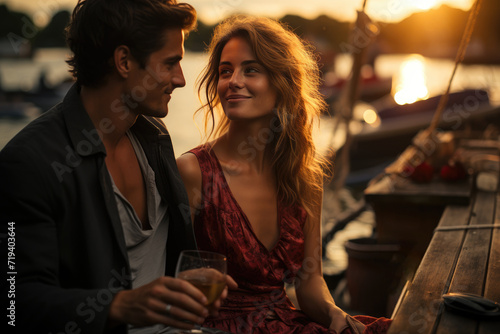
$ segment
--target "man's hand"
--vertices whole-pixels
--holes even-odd
[[[209,308],[210,317],[211,316],[216,317],[219,315],[218,311],[221,305],[223,300],[227,298],[228,293],[228,289],[230,290],[234,290],[238,288],[238,286],[236,282],[231,276],[227,275],[226,276],[226,285],[219,299],[214,302]]]
[[[206,307],[207,299],[198,289],[186,281],[180,279],[169,277],[161,277],[144,286],[131,290],[125,290],[117,293],[111,304],[108,318],[110,327],[124,323],[131,324],[137,326],[146,326],[158,324],[184,329],[192,329],[194,324],[201,324],[209,313]],[[168,311],[166,305],[171,305]]]

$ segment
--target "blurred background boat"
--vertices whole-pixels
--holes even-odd
[[[347,179],[347,184],[365,183],[379,173],[407,147],[418,132],[428,127],[440,100],[442,95],[437,95],[424,100],[417,101],[410,104],[398,105],[388,97],[369,103],[357,103],[354,113],[354,118],[350,124],[353,135],[353,140],[350,150],[350,162],[351,174]],[[500,108],[491,104],[487,90],[481,89],[468,89],[451,93],[449,97],[440,127],[440,131],[453,130],[482,131],[488,127],[500,126]]]
[[[428,58],[420,55],[380,55],[375,59],[373,71],[376,75],[385,93],[374,99],[363,96],[364,78],[361,70],[360,91],[359,98],[354,107],[352,119],[349,123],[349,130],[352,135],[352,142],[349,148],[350,162],[350,171],[346,181],[346,186],[363,186],[372,178],[383,171],[411,142],[412,138],[421,130],[429,125],[443,93],[453,67],[453,60]],[[500,124],[500,65],[479,65],[462,65],[456,75],[443,116],[443,120],[439,130],[452,130],[483,131],[487,128],[499,130]],[[338,127],[335,112],[336,99],[332,99],[330,94],[325,97],[330,106],[329,113],[322,116],[322,153],[332,148],[339,156],[345,142],[345,127]],[[347,68],[352,64],[352,60],[343,56],[339,56],[335,69]],[[344,70],[342,77],[347,77],[348,73]],[[391,82],[391,88],[387,87],[387,81]]]
[[[367,66],[362,72],[360,83],[360,87],[359,98],[364,101],[373,101],[383,97],[390,93],[392,88],[392,78],[382,78],[375,74],[371,67]],[[320,88],[320,91],[323,95],[326,101],[330,104],[337,100],[340,94],[348,81],[346,78],[340,78],[335,72],[331,71],[324,74],[324,81]]]
[[[4,101],[0,101],[0,120],[3,119],[18,120],[29,119],[33,117],[33,116],[37,116],[41,113],[41,109],[30,102],[16,101],[10,101],[6,102]]]
[[[48,110],[60,102],[61,102],[67,92],[73,83],[70,77],[54,85],[47,84],[46,71],[41,71],[36,83],[30,90],[25,90],[18,88],[5,89],[0,86],[0,118],[28,118],[32,116]]]

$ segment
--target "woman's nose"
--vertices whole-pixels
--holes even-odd
[[[229,88],[231,89],[242,88],[243,84],[243,76],[242,76],[240,71],[235,71],[231,77],[230,81],[229,82]]]

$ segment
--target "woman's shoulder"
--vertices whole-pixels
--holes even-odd
[[[202,179],[202,170],[206,164],[206,162],[210,160],[210,144],[204,144],[194,148],[183,154],[176,159],[177,166],[182,178],[185,183],[191,183],[200,184]]]
[[[187,155],[190,156],[186,153],[191,153],[191,155],[197,156],[199,160],[201,156],[210,155],[210,152],[213,148],[213,143],[209,142],[206,143],[202,144],[193,148],[186,152],[181,155],[181,157],[183,157]]]
[[[183,154],[176,159],[177,166],[181,175],[184,180],[185,176],[189,178],[198,176],[198,174],[201,179],[201,170],[199,164],[198,159],[193,149]]]

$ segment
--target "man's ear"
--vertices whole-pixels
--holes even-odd
[[[120,45],[115,49],[114,54],[114,66],[118,74],[123,78],[127,78],[129,73],[131,69],[133,58],[130,51],[129,47],[124,45]]]

